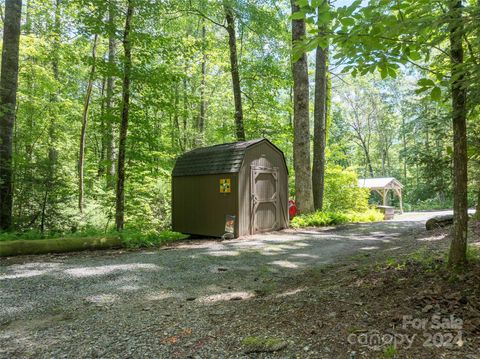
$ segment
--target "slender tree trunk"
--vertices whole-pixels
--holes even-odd
[[[300,58],[293,65],[293,78],[294,86],[293,90],[294,114],[294,158],[295,180],[295,192],[298,211],[302,214],[312,212],[314,208],[313,202],[312,183],[312,177],[310,159],[310,135],[309,112],[309,90],[308,69],[307,56],[304,52]],[[292,22],[292,42],[294,46],[306,36],[306,26],[304,20],[294,20]],[[295,0],[291,0],[292,14],[300,10]]]
[[[404,185],[407,185],[407,149],[406,130],[406,125],[405,116],[402,115],[402,132],[403,152],[403,157],[404,155],[403,162],[403,177]]]
[[[452,82],[451,86],[452,100],[452,115],[454,139],[454,217],[453,236],[450,249],[449,262],[449,267],[460,267],[466,263],[467,236],[468,222],[467,181],[468,181],[467,166],[468,159],[467,152],[467,131],[466,127],[467,107],[467,94],[464,85],[465,78],[463,66],[464,58],[463,40],[462,39],[464,29],[462,15],[462,2],[459,0],[450,0],[449,5],[450,25],[449,23],[450,36],[451,58],[451,74]]]
[[[182,127],[182,135],[181,140],[183,143],[183,147],[185,151],[187,150],[188,146],[188,112],[188,85],[186,77],[184,77],[183,80],[183,102]],[[188,69],[187,65],[186,67],[185,65],[185,73],[187,73]]]
[[[132,18],[134,9],[133,4],[133,0],[128,0],[127,12],[123,39],[124,55],[124,74],[122,90],[122,115],[120,129],[118,160],[117,179],[116,208],[116,227],[117,231],[122,231],[124,227],[124,218],[125,198],[124,194],[125,174],[125,158],[127,134],[129,118],[130,92],[130,80],[132,64],[130,35]]]
[[[387,160],[387,156],[385,150],[382,150],[381,153],[382,171],[382,176],[384,176],[385,178],[386,172],[387,163],[386,165]]]
[[[13,134],[15,123],[19,65],[19,44],[22,0],[5,0],[5,12],[3,38],[2,59],[0,73],[0,230],[9,230],[12,226],[13,198]]]
[[[368,169],[370,177],[374,178],[374,173],[371,159],[370,154],[369,147],[364,139],[359,135],[359,139],[361,143],[363,151],[364,151],[365,159]]]
[[[230,59],[231,67],[231,71],[235,108],[235,117],[236,137],[238,141],[245,141],[246,137],[245,136],[242,104],[241,93],[240,78],[238,65],[238,61],[236,40],[235,23],[233,11],[230,5],[224,3],[224,6],[227,24],[227,29],[229,40]]]
[[[115,30],[114,6],[112,2],[109,6],[109,16],[108,20],[110,29],[109,29],[108,52],[108,56],[109,74],[107,78],[106,95],[106,112],[107,116],[106,121],[107,143],[107,149],[106,153],[107,157],[107,187],[113,190],[115,185],[116,165],[115,127],[114,124],[113,106],[114,84],[114,76],[111,74],[115,65],[115,56],[116,46],[114,34]]]
[[[174,128],[174,132],[173,130],[174,135],[173,139],[175,139],[178,144],[178,147],[181,153],[185,152],[185,150],[183,146],[182,137],[182,133],[179,120],[180,117],[179,114],[180,113],[179,108],[180,97],[178,84],[176,84],[174,90],[174,113],[173,118]]]
[[[106,77],[104,76],[102,80],[101,85],[100,98],[101,96],[100,112],[99,116],[100,120],[100,130],[101,138],[98,147],[98,153],[99,161],[97,175],[100,179],[106,172],[106,166],[105,168],[106,160],[106,153],[108,146],[108,135],[106,127],[105,111],[106,103],[105,93],[106,87]]]
[[[47,206],[49,202],[50,193],[55,180],[56,164],[58,155],[56,147],[56,121],[59,92],[58,89],[52,93],[50,101],[53,108],[50,114],[50,118],[48,132],[49,136],[48,145],[48,159],[47,172],[44,181],[44,194],[42,204],[40,222],[40,231],[43,233],[45,229],[47,210]],[[55,0],[54,30],[52,45],[52,68],[53,76],[57,84],[60,84],[59,65],[59,52],[61,33],[61,14],[60,10],[61,0]]]
[[[475,219],[479,221],[480,221],[480,178],[478,178],[477,187],[477,197],[476,208]],[[477,0],[477,11],[480,15],[480,0]],[[479,43],[480,45],[480,36],[477,36],[477,43]]]
[[[200,96],[199,116],[197,129],[199,134],[198,138],[197,145],[202,145],[204,140],[205,123],[206,109],[206,105],[205,94],[207,65],[206,44],[206,27],[204,23],[202,26],[202,52],[201,73]]]
[[[314,128],[313,162],[312,175],[312,180],[314,204],[315,210],[321,211],[323,207],[325,175],[325,160],[326,138],[326,121],[327,99],[327,75],[328,67],[327,62],[328,54],[328,50],[318,46],[316,50],[315,88]],[[321,37],[324,29],[320,28],[319,34]]]
[[[84,202],[84,163],[86,139],[86,134],[88,122],[88,113],[92,90],[96,67],[96,52],[98,35],[95,35],[93,44],[92,49],[92,65],[89,76],[85,97],[84,103],[80,141],[79,161],[78,165],[79,185],[79,196],[78,207],[80,212],[84,211],[83,210]]]
[[[24,30],[25,34],[30,34],[32,29],[31,14],[31,1],[33,0],[27,0],[25,6],[25,21]]]
[[[368,171],[368,172],[372,178],[375,176],[374,171],[373,173],[372,161],[370,157],[370,152],[367,147],[367,146],[364,145],[363,148],[363,150],[365,154],[365,160],[367,161]]]

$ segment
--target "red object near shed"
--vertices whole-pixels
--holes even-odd
[[[291,219],[295,217],[297,213],[297,209],[296,204],[294,200],[289,200],[289,219]]]

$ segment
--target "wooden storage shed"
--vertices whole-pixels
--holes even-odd
[[[231,143],[196,149],[186,153],[177,159],[172,175],[172,225],[174,231],[190,234],[217,237],[221,237],[226,233],[232,233],[236,237],[286,228],[288,224],[288,172],[283,152],[265,138],[250,141]]]

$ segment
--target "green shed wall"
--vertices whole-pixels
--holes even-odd
[[[238,212],[238,175],[235,173],[222,174],[172,177],[172,226],[174,231],[190,234],[218,237],[221,237],[225,232],[225,220],[227,215],[232,215],[236,216],[235,229],[235,237],[239,237],[238,222],[239,215]],[[220,193],[220,180],[231,178],[231,193]]]

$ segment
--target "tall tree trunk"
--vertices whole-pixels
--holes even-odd
[[[466,107],[467,101],[467,94],[464,85],[465,78],[463,66],[464,58],[463,40],[462,38],[464,30],[462,14],[462,4],[461,0],[449,0],[449,21],[451,56],[451,74],[452,82],[451,86],[452,100],[452,108],[454,154],[454,217],[453,236],[450,248],[449,263],[449,267],[460,267],[466,263],[467,236],[468,222],[467,183],[468,178],[467,169],[468,156],[467,155],[467,134],[466,123],[467,111]]]
[[[108,56],[109,73],[107,78],[106,95],[106,115],[107,149],[106,153],[107,157],[107,187],[110,189],[114,189],[115,183],[116,167],[115,128],[114,123],[113,106],[114,84],[114,76],[111,74],[115,65],[115,53],[116,49],[115,36],[115,29],[114,6],[112,1],[109,6],[109,15],[108,19],[109,25]]]
[[[371,159],[370,156],[369,151],[365,149],[365,154],[368,168],[370,176],[371,177],[373,178],[374,176],[374,171],[372,165]]]
[[[25,18],[24,33],[28,35],[29,34],[30,34],[32,29],[31,14],[31,4],[32,0],[27,0],[26,4],[25,5]]]
[[[118,232],[124,229],[124,218],[125,198],[124,194],[125,174],[125,156],[127,135],[129,118],[130,92],[130,80],[132,63],[131,52],[131,44],[130,40],[131,22],[133,15],[134,8],[133,5],[133,0],[128,0],[127,12],[123,39],[124,55],[124,74],[122,90],[122,116],[121,120],[119,144],[117,177],[116,210],[116,228]]]
[[[386,176],[387,159],[387,155],[385,150],[383,148],[381,151],[381,156],[382,176]]]
[[[183,99],[182,129],[181,133],[182,133],[181,141],[183,142],[183,147],[186,152],[188,145],[188,91],[188,85],[186,76],[184,76],[183,81],[183,93],[182,95]],[[188,73],[188,67],[189,66],[185,65],[185,73]]]
[[[235,22],[232,7],[224,2],[224,6],[227,24],[227,29],[229,40],[230,59],[231,67],[231,71],[235,108],[235,117],[236,137],[238,141],[245,141],[245,136],[242,104],[241,93],[240,78],[238,64],[237,48],[236,41]]]
[[[199,116],[197,125],[198,135],[197,145],[201,146],[203,144],[204,140],[205,123],[206,109],[205,90],[206,84],[206,68],[207,64],[206,45],[206,28],[205,24],[202,24],[202,52],[201,73],[200,96]]]
[[[309,112],[309,90],[308,69],[307,56],[304,52],[302,55],[292,66],[294,87],[293,89],[294,115],[294,158],[295,180],[295,191],[297,206],[299,213],[308,213],[313,211],[314,207],[313,203],[312,182],[312,177],[310,159],[310,135]],[[304,20],[294,20],[292,22],[292,42],[294,46],[306,36],[306,26]],[[300,7],[296,4],[296,0],[291,0],[292,13],[298,12]]]
[[[50,118],[48,132],[49,137],[48,142],[48,157],[47,172],[44,181],[44,193],[41,210],[40,225],[40,230],[43,234],[45,228],[47,212],[47,207],[52,189],[55,180],[56,164],[58,155],[56,147],[56,121],[59,92],[58,89],[51,94],[50,102],[53,108],[50,114]],[[60,84],[59,65],[59,53],[61,33],[61,0],[56,0],[55,3],[54,28],[52,46],[52,68],[53,76],[57,84]]]
[[[327,66],[328,50],[318,46],[316,50],[315,88],[314,129],[313,162],[312,175],[312,180],[314,204],[315,210],[323,210],[324,194],[325,172],[326,127],[327,93],[327,74],[328,68]],[[319,28],[319,35],[324,37],[324,27]]]
[[[106,88],[106,76],[103,76],[100,93],[101,100],[100,105],[100,112],[99,116],[100,120],[100,135],[101,133],[100,141],[97,141],[98,144],[97,147],[99,161],[98,166],[97,177],[101,178],[106,172],[106,166],[105,168],[106,160],[106,153],[108,146],[108,136],[105,116],[106,98],[105,94]]]
[[[78,207],[80,212],[84,211],[83,210],[84,204],[84,163],[86,139],[86,134],[88,122],[88,113],[92,90],[96,67],[96,55],[97,41],[98,37],[95,33],[92,49],[92,65],[89,76],[85,97],[84,102],[81,133],[80,140],[80,146],[78,167],[79,183],[79,194]]]
[[[180,126],[179,117],[180,119],[179,113],[180,115],[179,105],[180,99],[179,88],[178,84],[176,84],[174,90],[174,111],[173,120],[174,128],[173,135],[174,135],[173,139],[176,140],[179,149],[181,153],[185,152],[185,148],[183,147],[182,136],[182,131]]]
[[[13,135],[16,113],[16,105],[18,81],[19,63],[19,44],[22,0],[5,0],[5,12],[3,38],[2,59],[0,73],[0,230],[9,230],[12,226],[13,196]]]
[[[406,130],[406,124],[405,117],[402,113],[402,134],[403,154],[403,177],[404,185],[407,185],[407,149]]]

